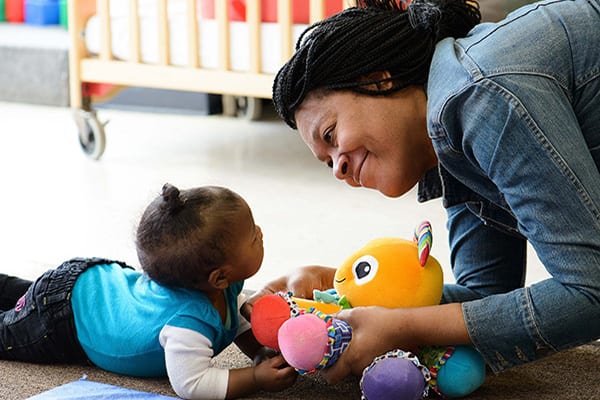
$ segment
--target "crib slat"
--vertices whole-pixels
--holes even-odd
[[[323,19],[325,15],[325,0],[310,0],[309,7],[309,15],[310,23],[314,23]]]
[[[221,70],[230,70],[231,61],[229,52],[230,44],[229,14],[228,9],[228,1],[219,0],[215,0],[215,17],[217,21],[218,36],[219,66]]]
[[[158,0],[158,20],[159,42],[159,64],[164,65],[170,65],[170,40],[169,36],[168,15],[167,0]]]
[[[200,66],[199,53],[198,24],[197,4],[196,0],[187,0],[187,27],[188,49],[188,64],[190,68],[197,68]]]
[[[250,72],[259,73],[262,69],[262,64],[260,55],[262,54],[261,37],[261,7],[260,0],[247,0],[246,17],[249,29],[250,68]]]
[[[113,60],[112,51],[112,39],[110,17],[110,4],[109,0],[98,0],[97,5],[97,13],[100,19],[101,44],[100,53],[100,58],[103,60]]]
[[[281,51],[282,63],[286,62],[290,58],[293,53],[293,47],[294,45],[292,37],[292,13],[291,0],[278,0],[278,8],[277,16],[280,29],[282,47]]]
[[[138,4],[138,0],[130,0],[129,5],[129,28],[130,50],[130,61],[135,63],[139,63],[141,59],[140,42],[140,32],[139,21]]]

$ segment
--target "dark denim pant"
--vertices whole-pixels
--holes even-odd
[[[65,262],[55,269],[46,272],[31,284],[24,295],[18,299],[13,309],[6,311],[0,311],[0,359],[15,360],[38,363],[78,363],[85,362],[87,358],[77,339],[70,299],[73,287],[79,275],[88,268],[100,264],[118,263],[124,267],[128,267],[123,263],[99,258],[77,258]],[[10,295],[11,291],[10,282],[17,286],[16,290],[22,290],[23,281],[8,278],[6,287],[2,291]]]
[[[33,283],[32,281],[23,279],[16,277],[0,274],[0,312],[11,310],[15,305],[18,299],[24,295],[29,287]]]

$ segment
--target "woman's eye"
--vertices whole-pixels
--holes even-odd
[[[329,129],[324,133],[323,138],[324,142],[331,144],[332,142],[332,129]]]

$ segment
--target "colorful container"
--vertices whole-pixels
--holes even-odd
[[[59,22],[61,26],[65,29],[68,29],[68,15],[67,6],[68,0],[60,0],[59,3]]]
[[[245,0],[228,0],[228,13],[230,21],[245,21],[246,17],[246,5]],[[224,0],[200,0],[200,15],[205,19],[215,19],[215,2]]]
[[[292,19],[295,24],[309,24],[309,0],[294,0],[292,3]],[[261,0],[262,14],[262,22],[277,22],[277,0]],[[332,15],[342,10],[344,2],[343,0],[325,0],[325,17]]]
[[[293,23],[300,24],[309,24],[309,0],[293,0],[292,5],[292,17]],[[228,4],[229,20],[234,21],[246,21],[246,0],[227,0]],[[262,22],[277,22],[277,0],[261,0],[261,16]],[[200,7],[202,17],[206,19],[215,19],[215,2],[224,0],[201,0]],[[338,12],[343,9],[344,0],[325,0],[325,16],[329,16]]]
[[[5,0],[5,15],[7,22],[20,23],[24,21],[24,0]]]
[[[5,0],[0,0],[0,22],[4,21],[6,20],[5,7]]]
[[[58,0],[25,0],[25,14],[24,19],[27,24],[38,25],[55,25],[59,23],[59,4]]]

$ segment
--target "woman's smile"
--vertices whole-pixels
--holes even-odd
[[[364,156],[362,160],[360,162],[356,167],[353,173],[353,180],[358,184],[363,187],[362,173],[365,162],[370,153],[367,151]]]

